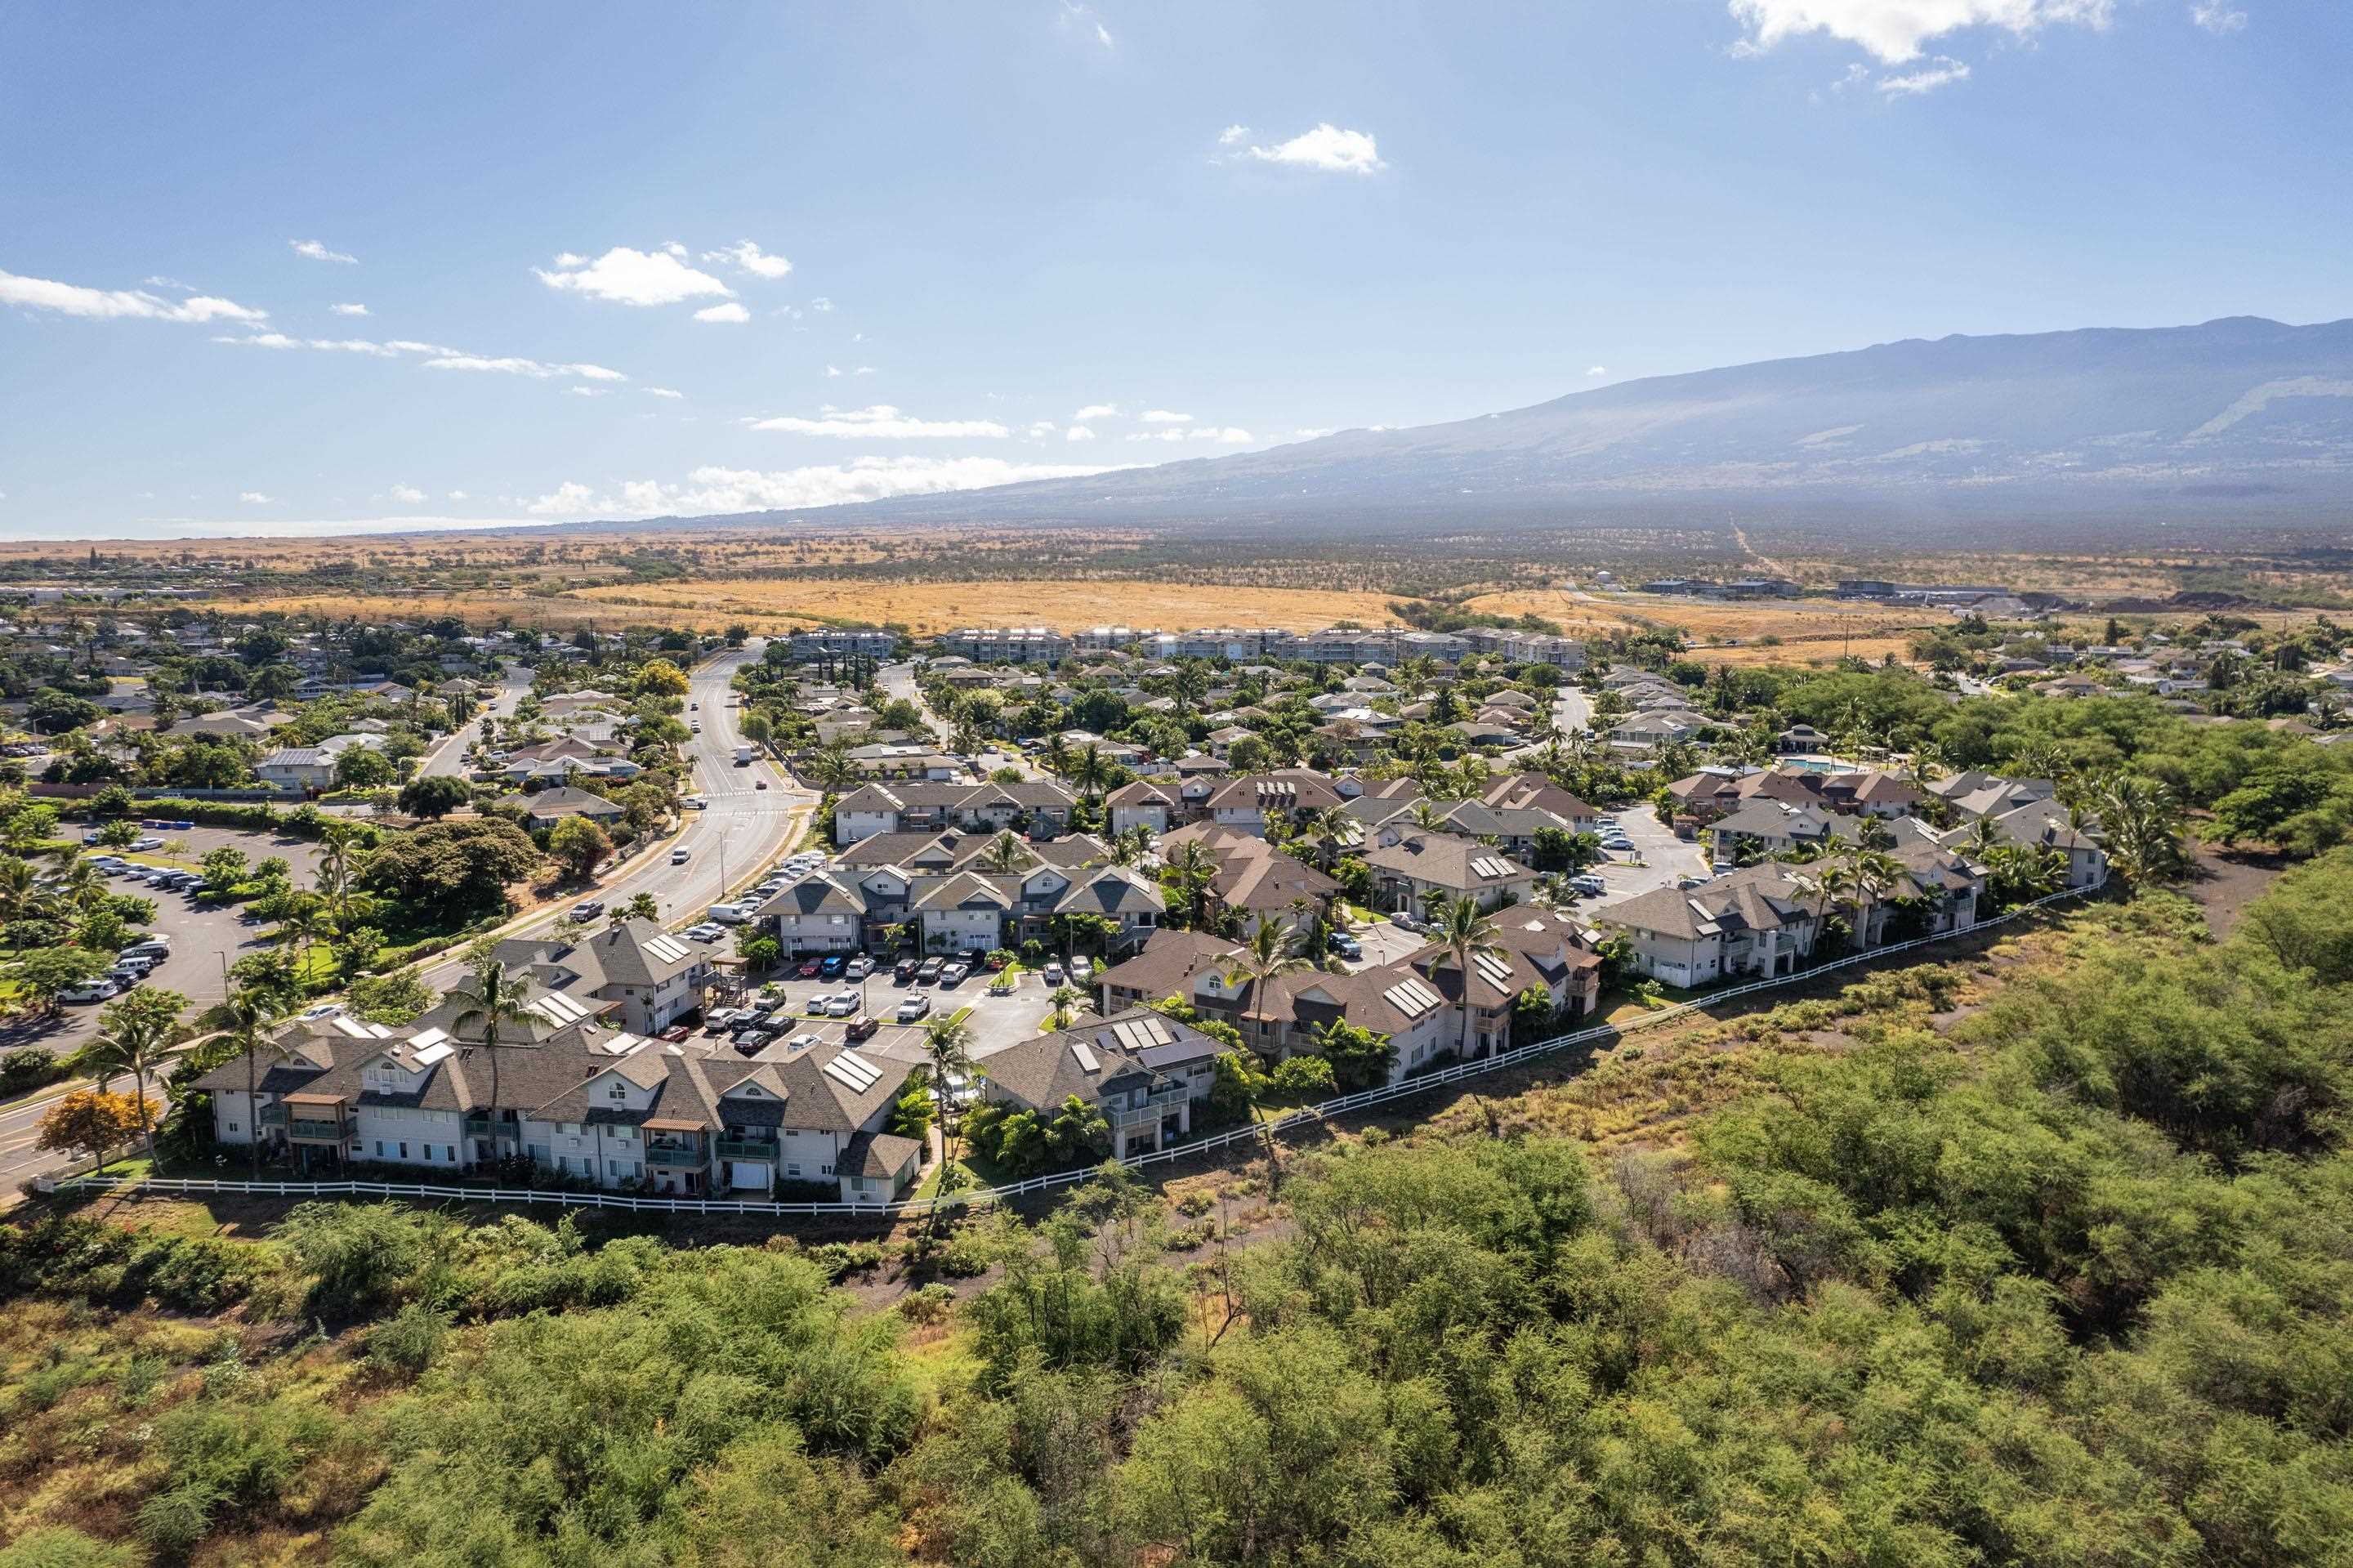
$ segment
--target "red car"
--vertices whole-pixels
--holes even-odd
[[[822,960],[816,959],[810,959],[800,965],[797,972],[800,979],[815,979],[820,974]]]
[[[692,1033],[691,1026],[681,1024],[664,1031],[658,1036],[660,1040],[670,1043],[679,1043],[687,1040]]]

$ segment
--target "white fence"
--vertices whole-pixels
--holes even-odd
[[[873,1203],[784,1203],[719,1198],[647,1197],[596,1191],[522,1190],[353,1181],[313,1182],[82,1175],[39,1182],[44,1190],[89,1192],[129,1188],[134,1195],[224,1193],[294,1197],[407,1198],[600,1208],[626,1211],[775,1217],[889,1218],[927,1213],[936,1207],[980,1207],[1087,1181],[1093,1168],[1083,1168],[940,1197]],[[1124,1160],[1130,1168],[1148,1167],[1245,1143],[1256,1143],[1321,1124],[1328,1118],[1467,1081],[1530,1062],[1572,1046],[1610,1040],[1679,1019],[1739,997],[1787,987],[1894,955],[1972,935],[2091,889],[2071,889],[2046,896],[1966,928],[1849,954],[1793,973],[1733,986],[1616,1024],[1597,1025],[1388,1085],[1338,1097],[1292,1112],[1271,1122],[1252,1124]]]

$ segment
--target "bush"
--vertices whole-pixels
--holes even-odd
[[[952,1308],[956,1297],[954,1288],[935,1282],[924,1286],[901,1299],[896,1309],[913,1322],[926,1324],[935,1323],[944,1319]]]
[[[141,1558],[133,1548],[100,1542],[72,1529],[48,1528],[31,1531],[0,1552],[0,1568],[135,1568]]]
[[[881,1266],[884,1255],[881,1245],[871,1242],[842,1243],[836,1242],[818,1245],[807,1250],[808,1258],[825,1271],[828,1280],[836,1284],[852,1274],[871,1273]]]
[[[41,1046],[26,1046],[0,1055],[0,1097],[13,1097],[45,1086],[67,1075],[67,1070],[52,1051]]]
[[[424,1372],[438,1353],[448,1333],[448,1320],[442,1312],[422,1302],[411,1302],[367,1335],[366,1354],[370,1362],[380,1370],[413,1378]]]
[[[216,1313],[246,1298],[269,1271],[267,1259],[252,1245],[206,1237],[186,1237],[143,1230],[129,1230],[75,1216],[50,1216],[29,1226],[0,1225],[0,1296],[36,1294],[87,1300],[96,1305],[130,1308],[150,1300],[167,1309],[196,1313]]]

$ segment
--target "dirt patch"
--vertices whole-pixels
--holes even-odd
[[[2275,853],[2200,843],[2192,846],[2192,873],[2180,890],[2204,911],[2211,930],[2218,939],[2228,935],[2247,906],[2268,890],[2273,881],[2288,866],[2285,859]]]

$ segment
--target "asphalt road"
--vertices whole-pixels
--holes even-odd
[[[420,776],[460,776],[464,770],[464,756],[469,739],[479,733],[479,718],[446,735],[426,756],[419,769]],[[533,673],[528,666],[510,662],[502,667],[498,695],[487,701],[480,712],[504,717],[512,715],[517,700],[532,687]]]
[[[1686,876],[1707,876],[1711,874],[1706,853],[1697,843],[1678,839],[1649,805],[1622,807],[1617,813],[1620,826],[1635,845],[1639,864],[1620,853],[1592,868],[1605,882],[1607,891],[1600,896],[1577,903],[1575,913],[1585,916],[1617,902],[1667,886]]]
[[[765,759],[741,768],[734,765],[734,747],[743,743],[735,710],[728,706],[731,676],[744,662],[758,658],[763,643],[756,640],[742,650],[726,652],[691,673],[687,722],[702,726],[687,748],[692,769],[687,791],[706,797],[708,809],[688,811],[682,831],[621,864],[588,895],[614,905],[648,891],[656,896],[663,924],[675,926],[699,920],[710,905],[747,884],[777,857],[818,799],[797,787],[782,770]],[[533,936],[554,927],[576,901],[567,899],[502,927],[500,936]],[[423,971],[427,984],[445,989],[463,974],[463,961],[452,958]],[[670,863],[672,852],[683,848],[689,858],[681,864]]]

